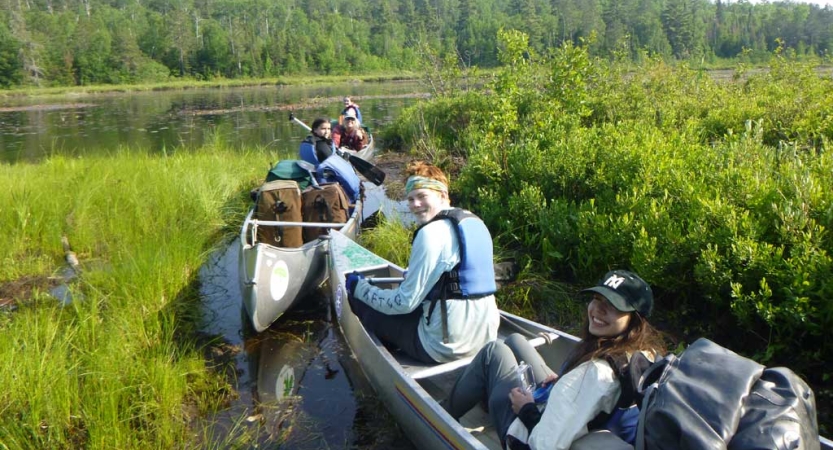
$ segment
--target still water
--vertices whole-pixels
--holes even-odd
[[[180,147],[191,148],[220,139],[232,148],[260,146],[295,151],[299,142],[308,132],[288,121],[288,113],[293,110],[298,118],[309,124],[317,117],[336,118],[343,107],[342,98],[347,95],[360,105],[365,123],[373,131],[393,121],[402,109],[425,97],[425,87],[417,82],[385,82],[381,83],[354,83],[331,86],[268,86],[129,93],[114,93],[56,97],[14,98],[0,100],[0,162],[33,161],[53,153],[70,154],[86,154],[111,151],[119,147],[146,148],[161,152]]]
[[[304,299],[267,330],[258,334],[252,332],[243,313],[237,266],[239,251],[238,242],[215,253],[201,270],[199,275],[205,315],[203,332],[221,338],[225,345],[235,349],[236,387],[239,397],[223,411],[207,420],[215,423],[215,436],[220,441],[239,417],[249,417],[245,425],[251,427],[255,422],[264,426],[251,448],[309,449],[414,450],[413,445],[403,436],[382,404],[378,401],[332,319],[326,289]],[[406,214],[404,205],[386,198],[383,188],[365,182],[368,211],[383,210],[393,215]]]

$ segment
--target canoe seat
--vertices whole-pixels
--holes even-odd
[[[472,361],[473,356],[441,364],[430,364],[418,361],[400,352],[393,352],[394,356],[407,374],[416,380],[433,377],[437,375],[448,373],[454,371],[467,365]],[[545,336],[539,336],[529,339],[529,343],[534,347],[550,343],[559,336],[555,334],[548,334]]]

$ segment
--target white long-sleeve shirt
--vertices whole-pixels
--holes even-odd
[[[475,300],[447,300],[449,344],[443,343],[441,309],[439,303],[434,309],[429,320],[425,320],[428,316],[430,302],[423,301],[442,274],[454,268],[460,261],[460,252],[458,238],[450,220],[437,220],[423,227],[417,234],[411,251],[407,277],[396,289],[380,289],[361,279],[355,288],[355,297],[381,313],[392,315],[410,313],[419,307],[423,307],[423,316],[418,329],[420,340],[427,353],[437,362],[446,362],[473,355],[486,343],[496,339],[500,320],[495,298],[491,295]]]
[[[620,395],[620,383],[609,364],[605,360],[595,359],[583,363],[560,378],[551,392],[539,423],[529,433],[524,424],[517,417],[507,430],[508,434],[528,443],[531,449],[568,450],[573,442],[588,433],[587,424],[601,412],[611,413],[616,406]]]

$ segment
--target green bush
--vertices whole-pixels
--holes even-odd
[[[428,101],[407,112],[392,131],[405,145],[418,148],[417,141],[430,143],[432,153],[466,157],[466,162],[452,187],[457,195],[486,221],[501,247],[520,250],[542,274],[587,284],[611,267],[627,267],[643,275],[658,291],[660,319],[688,338],[704,333],[766,363],[784,363],[817,381],[833,370],[833,347],[822,331],[833,327],[833,285],[830,281],[833,249],[833,162],[829,144],[833,135],[833,80],[818,75],[813,68],[776,51],[769,71],[728,82],[712,80],[707,73],[651,60],[633,70],[612,62],[591,59],[584,48],[566,45],[545,58],[533,55],[524,46],[524,35],[502,31],[502,68],[484,90]]]

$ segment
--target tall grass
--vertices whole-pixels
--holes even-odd
[[[108,156],[73,158],[55,156],[39,164],[0,165],[0,283],[52,275],[65,265],[61,237],[66,236],[81,262],[81,275],[69,285],[75,301],[64,307],[46,292],[35,290],[29,298],[17,297],[18,311],[0,315],[0,448],[187,448],[197,434],[187,425],[201,414],[217,408],[224,399],[216,393],[229,391],[226,380],[207,369],[194,339],[200,311],[196,280],[198,270],[214,247],[233,234],[246,205],[246,193],[263,178],[263,167],[278,156],[255,151],[242,154],[218,148],[155,157],[146,151],[121,149]]]
[[[390,219],[381,214],[376,226],[363,232],[361,239],[362,244],[375,253],[392,262],[402,267],[407,267],[409,261],[411,246],[411,238],[414,228],[406,226],[401,222]]]

